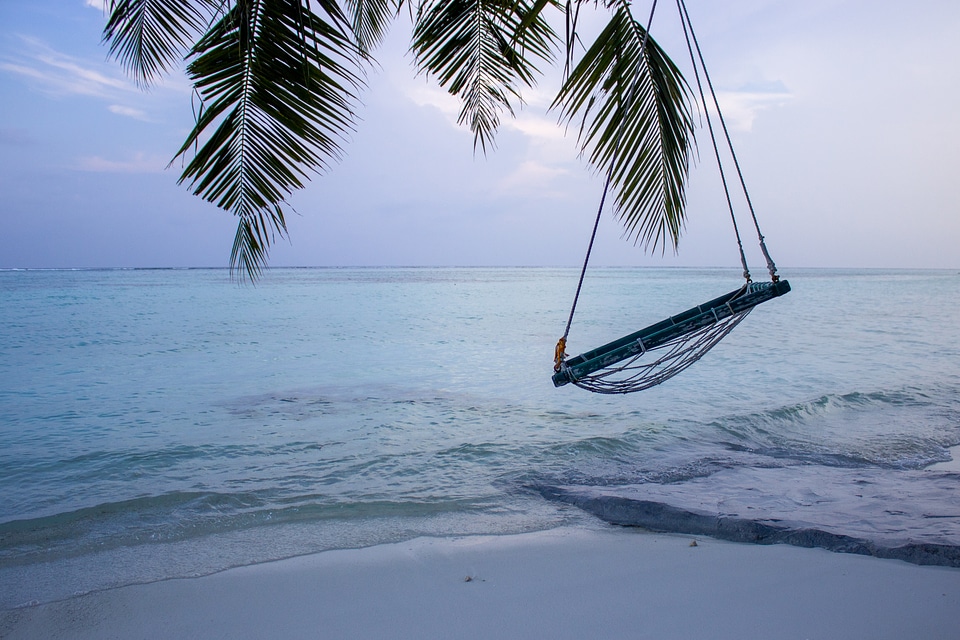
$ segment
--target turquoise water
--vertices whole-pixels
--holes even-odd
[[[360,546],[424,535],[521,532],[563,525],[596,526],[593,517],[570,505],[546,500],[533,486],[697,485],[735,469],[790,468],[788,493],[804,482],[814,486],[840,469],[870,470],[892,494],[907,494],[929,517],[904,535],[934,538],[960,546],[960,495],[943,482],[960,475],[928,468],[951,459],[950,449],[960,444],[960,274],[952,271],[875,271],[782,270],[794,291],[757,309],[706,358],[663,386],[628,396],[600,396],[551,384],[553,346],[563,329],[578,276],[574,269],[271,269],[257,287],[237,287],[223,270],[1,271],[0,288],[0,607],[51,600],[94,589],[187,575],[332,548]],[[579,353],[740,286],[735,270],[663,269],[593,269],[586,282],[567,351]],[[903,531],[903,510],[881,508],[882,500],[868,509],[869,526],[888,534]],[[735,487],[737,501],[750,503],[749,487]]]

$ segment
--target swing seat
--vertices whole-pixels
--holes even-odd
[[[562,361],[552,379],[556,388],[571,383],[599,393],[626,393],[654,386],[675,375],[697,360],[731,330],[758,304],[790,292],[790,285],[785,279],[771,282],[749,283],[731,292],[580,355]],[[652,363],[619,367],[612,366],[630,358],[632,364],[648,352],[666,348],[669,352]]]

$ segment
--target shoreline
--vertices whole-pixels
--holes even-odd
[[[710,638],[900,638],[904,637],[953,638],[960,615],[960,570],[778,544],[762,546],[610,526],[599,529],[567,527],[525,534],[416,539],[366,548],[330,551],[228,570],[211,575],[128,586],[0,612],[0,637],[7,638],[346,638],[585,638],[589,637]]]

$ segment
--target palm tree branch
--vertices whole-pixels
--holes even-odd
[[[369,54],[383,39],[386,35],[389,27],[389,23],[396,15],[399,10],[399,4],[397,0],[344,0],[344,4],[348,13],[351,17],[351,25],[359,47],[365,54]]]
[[[417,15],[414,30],[413,50],[421,69],[435,76],[440,84],[464,102],[459,121],[468,124],[474,135],[474,146],[480,145],[485,151],[499,126],[501,112],[514,113],[511,99],[521,100],[520,85],[532,86],[539,72],[536,63],[553,60],[556,35],[542,15],[545,4],[539,0],[531,3],[526,0],[438,0],[422,5]]]
[[[239,267],[243,275],[255,277],[265,263],[267,251],[276,236],[287,232],[282,205],[294,190],[301,189],[311,173],[320,173],[341,157],[341,144],[354,125],[353,106],[362,83],[359,68],[361,57],[352,40],[347,19],[333,0],[240,0],[223,15],[193,47],[187,71],[203,104],[193,129],[176,155],[185,158],[194,148],[179,181],[189,184],[195,194],[238,216],[239,224],[231,256],[231,267]],[[317,5],[324,14],[315,13],[310,4]]]
[[[680,73],[652,37],[644,37],[645,30],[631,17],[628,5],[622,4],[614,12],[610,21],[571,71],[553,105],[568,123],[579,121],[579,145],[591,164],[609,176],[616,189],[616,215],[624,225],[626,235],[647,248],[665,247],[668,242],[676,249],[685,218],[685,187],[694,132],[688,88]]]
[[[103,32],[103,41],[109,43],[109,54],[115,57],[140,86],[147,87],[175,64],[180,62],[196,37],[204,31],[220,3],[218,0],[111,0],[106,7],[109,12],[109,18]]]

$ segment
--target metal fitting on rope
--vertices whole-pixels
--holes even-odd
[[[566,337],[561,337],[558,342],[555,349],[555,361],[554,372],[560,372],[562,364],[566,356],[565,350],[566,342]]]

